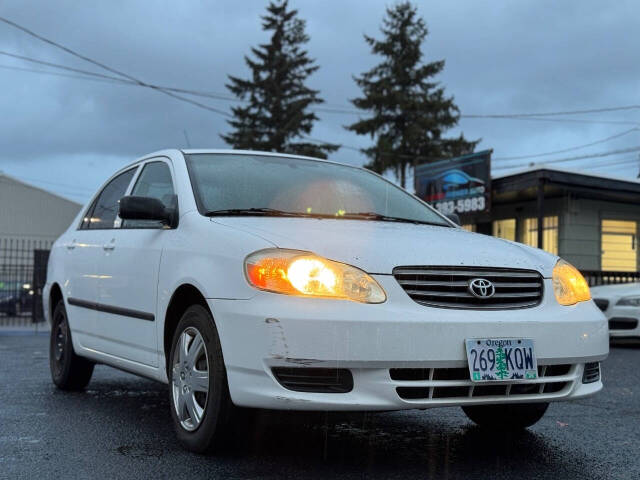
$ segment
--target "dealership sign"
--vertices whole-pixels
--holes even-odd
[[[459,214],[485,212],[490,211],[491,190],[490,161],[492,150],[484,151],[431,163],[419,165],[415,168],[415,187],[416,195],[428,202],[441,212],[445,214],[455,213]]]

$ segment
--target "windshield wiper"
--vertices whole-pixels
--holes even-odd
[[[407,218],[384,215],[376,212],[347,212],[336,218],[355,219],[361,219],[378,221],[395,222],[407,223],[422,224],[446,227],[451,227],[444,223],[426,221],[426,220],[411,219]]]
[[[213,210],[205,212],[204,215],[209,217],[218,216],[297,216],[305,217],[309,215],[302,213],[284,211],[265,207],[263,208],[245,208],[227,209]]]

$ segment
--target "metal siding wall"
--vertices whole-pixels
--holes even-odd
[[[601,219],[640,221],[640,210],[635,204],[608,202],[593,200],[572,198],[568,200],[567,207],[564,214],[565,228],[561,230],[560,254],[578,268],[586,270],[601,270]]]
[[[48,240],[54,240],[63,233],[80,210],[81,205],[54,195],[34,187],[22,184],[0,174],[0,238],[26,238]]]

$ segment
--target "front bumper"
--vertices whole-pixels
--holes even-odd
[[[369,305],[346,301],[303,298],[259,292],[250,300],[208,300],[220,335],[232,400],[239,406],[278,409],[311,410],[387,410],[439,406],[567,400],[589,395],[602,388],[601,380],[587,385],[581,382],[584,363],[603,360],[608,355],[608,329],[604,316],[591,301],[568,307],[560,307],[548,293],[539,306],[530,309],[489,311],[430,308],[418,304],[409,298],[392,276],[376,275],[376,279],[387,292],[389,301],[379,305]],[[546,393],[542,387],[534,393],[523,395],[492,395],[477,397],[402,399],[396,390],[407,382],[391,380],[390,368],[464,368],[467,364],[464,339],[485,337],[505,338],[513,337],[534,339],[539,366],[571,364],[571,369],[561,379],[564,383],[560,390]],[[291,391],[280,385],[270,369],[277,366],[299,366],[349,369],[353,373],[354,387],[349,393],[316,393]],[[447,386],[472,387],[470,380],[441,380],[436,384],[427,379],[410,385],[429,387]],[[553,292],[550,280],[545,280],[545,292]]]

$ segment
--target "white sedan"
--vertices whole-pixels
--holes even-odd
[[[238,407],[298,410],[384,410],[460,406],[475,423],[490,428],[525,428],[540,420],[550,402],[582,398],[601,390],[600,363],[608,354],[608,326],[579,271],[556,256],[518,244],[465,231],[420,200],[374,173],[355,167],[296,156],[243,151],[171,150],[148,155],[112,175],[52,248],[44,297],[45,311],[51,326],[50,362],[53,381],[61,389],[81,389],[89,383],[96,362],[169,384],[170,411],[179,440],[188,449],[201,452],[219,444],[233,425]]]
[[[623,284],[609,285],[594,287],[592,289],[595,302],[605,314],[609,323],[610,336],[615,338],[632,337],[640,338],[640,283],[627,283]]]

